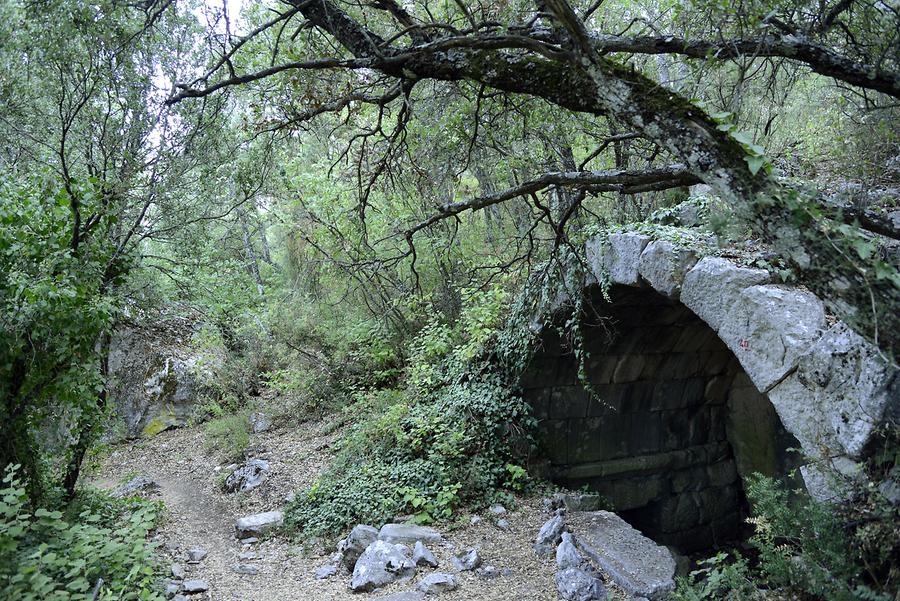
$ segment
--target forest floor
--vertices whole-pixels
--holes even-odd
[[[274,536],[247,547],[234,538],[234,519],[254,513],[280,509],[288,493],[308,487],[329,459],[329,450],[339,435],[327,422],[309,422],[299,427],[281,428],[254,435],[255,457],[268,460],[271,468],[266,483],[247,493],[223,493],[224,463],[208,445],[201,426],[164,432],[152,438],[115,445],[95,469],[94,486],[109,490],[138,475],[149,476],[161,487],[149,497],[162,499],[166,508],[157,535],[164,561],[187,567],[187,577],[205,580],[209,586],[208,592],[190,598],[220,601],[268,601],[360,599],[377,599],[390,593],[413,590],[420,577],[439,570],[457,574],[460,585],[457,590],[439,595],[446,600],[522,601],[559,599],[554,580],[555,558],[538,558],[531,546],[536,534],[548,516],[539,498],[520,498],[506,517],[510,525],[509,531],[502,531],[485,518],[480,524],[444,530],[445,542],[432,548],[441,565],[436,570],[420,568],[414,580],[394,583],[373,594],[352,594],[348,587],[350,577],[345,573],[317,581],[314,570],[327,564],[335,546]],[[455,552],[476,547],[486,564],[512,572],[490,581],[478,577],[472,572],[454,573],[449,560]],[[238,574],[234,570],[240,552],[253,551],[258,558],[242,562],[257,567],[257,575]],[[195,565],[185,563],[187,550],[199,547],[208,551],[207,557]],[[626,598],[613,587],[609,588],[616,598]]]

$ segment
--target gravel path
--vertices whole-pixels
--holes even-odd
[[[158,533],[166,561],[187,568],[187,577],[207,580],[209,591],[190,598],[220,601],[312,601],[377,599],[387,593],[413,590],[418,580],[435,570],[420,568],[414,580],[392,584],[374,594],[353,594],[348,590],[349,575],[343,574],[324,580],[314,579],[315,569],[329,563],[330,549],[305,547],[302,542],[276,536],[252,545],[243,545],[234,538],[233,520],[243,515],[281,508],[286,493],[308,486],[327,462],[330,447],[338,435],[319,422],[257,435],[254,443],[271,465],[267,482],[249,493],[225,494],[220,487],[224,462],[207,450],[201,428],[189,428],[165,432],[151,439],[117,446],[102,463],[93,484],[108,489],[137,474],[148,475],[162,487],[155,494],[165,502],[166,511]],[[487,564],[512,572],[494,580],[482,580],[470,572],[458,574],[460,589],[439,596],[445,600],[524,601],[547,601],[558,599],[554,582],[555,563],[552,558],[540,560],[530,547],[535,535],[548,516],[537,499],[520,499],[515,510],[506,516],[511,528],[504,533],[485,518],[481,524],[444,532],[446,541],[432,548],[440,563],[438,571],[453,572],[449,560],[453,553],[474,546]],[[234,570],[240,552],[254,552],[257,558],[241,562],[257,567],[257,575],[238,574]],[[194,565],[185,563],[187,550],[201,546],[209,552],[206,558]]]

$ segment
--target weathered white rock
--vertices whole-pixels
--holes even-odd
[[[593,238],[586,243],[586,254],[591,273],[598,280],[607,275],[612,283],[634,286],[641,284],[641,280],[638,270],[638,263],[640,255],[651,239],[649,236],[632,232],[611,234],[605,239],[601,237]]]
[[[556,515],[545,523],[541,528],[536,538],[534,546],[535,551],[540,555],[550,555],[554,550],[555,546],[560,540],[562,534],[565,528],[565,524],[563,515]]]
[[[412,559],[419,566],[426,565],[432,567],[438,567],[438,561],[432,552],[420,541],[416,541],[413,552]]]
[[[862,465],[846,457],[834,457],[820,460],[801,467],[800,471],[807,489],[811,497],[820,502],[840,503],[852,499],[855,487],[864,481],[865,477]]]
[[[768,285],[759,285],[746,288],[741,292],[739,301],[732,306],[719,331],[720,337],[736,357],[757,388],[762,392],[766,392],[795,368],[800,358],[821,336],[825,327],[825,312],[823,303],[811,293]]]
[[[556,572],[555,579],[557,589],[561,597],[567,601],[605,601],[607,597],[607,591],[599,579],[585,571],[577,568],[568,568]]]
[[[733,306],[741,300],[740,293],[748,287],[767,283],[771,277],[765,270],[753,269],[738,266],[726,259],[715,257],[704,257],[685,274],[680,297],[680,301],[711,327],[718,332]]]
[[[496,527],[501,530],[504,531],[509,531],[510,527],[509,521],[504,518],[500,518],[496,523]]]
[[[338,547],[338,551],[342,554],[341,563],[348,571],[352,571],[359,557],[378,537],[378,530],[372,526],[360,524],[354,527],[346,539],[344,539]]]
[[[498,517],[506,515],[507,511],[505,507],[501,504],[493,504],[488,510],[489,513],[493,515]]]
[[[421,541],[424,543],[439,543],[444,539],[439,532],[431,528],[421,526],[406,524],[394,524],[385,524],[381,529],[378,535],[378,539],[391,543],[399,543],[412,545],[417,541]]]
[[[648,243],[640,256],[638,263],[638,270],[641,276],[657,291],[672,298],[678,298],[685,275],[692,266],[698,261],[694,252],[688,249],[677,246],[670,242],[663,240],[657,240]]]
[[[455,590],[459,585],[456,577],[450,574],[442,573],[432,573],[421,580],[416,588],[427,595],[438,594]]]
[[[468,550],[456,554],[451,558],[451,562],[454,568],[460,571],[469,571],[474,570],[480,566],[482,562],[480,555],[474,548],[469,548]]]
[[[416,568],[413,561],[404,554],[402,546],[376,539],[362,554],[357,561],[353,571],[350,587],[355,592],[368,592],[400,579],[408,579],[414,577]]]
[[[615,514],[607,511],[578,514],[574,522],[580,548],[598,567],[624,590],[634,596],[643,596],[654,601],[664,599],[676,588],[674,580],[676,564],[670,552],[644,536]]]
[[[238,518],[235,523],[235,528],[238,538],[244,539],[250,537],[254,537],[272,530],[282,525],[284,518],[282,512],[278,511],[271,511]]]

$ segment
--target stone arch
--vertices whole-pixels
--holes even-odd
[[[838,472],[858,478],[857,462],[871,450],[876,429],[884,420],[896,418],[900,386],[897,367],[844,324],[829,322],[822,301],[806,291],[773,284],[769,273],[717,257],[699,258],[688,249],[638,233],[625,233],[589,240],[586,251],[591,272],[583,290],[595,319],[583,315],[585,344],[591,357],[585,369],[592,393],[580,385],[571,348],[548,327],[541,332],[540,343],[521,384],[540,421],[553,479],[572,487],[587,486],[608,496],[616,509],[657,540],[686,549],[708,546],[733,535],[741,524],[742,479],[756,471],[783,478],[798,462],[786,449],[800,446],[806,463],[800,470],[809,493],[819,500],[838,498],[841,491],[825,473]],[[611,284],[609,302],[599,293],[599,281]]]

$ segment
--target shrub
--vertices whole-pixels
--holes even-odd
[[[0,598],[21,601],[76,601],[93,599],[95,586],[102,579],[96,599],[114,600],[161,600],[165,598],[157,589],[158,576],[157,566],[152,557],[152,546],[145,538],[155,522],[158,507],[152,503],[132,501],[112,502],[109,498],[93,497],[74,503],[66,513],[44,508],[29,510],[23,485],[16,477],[17,467],[7,469],[0,492]]]
[[[227,415],[208,421],[205,426],[205,431],[208,447],[221,452],[229,459],[239,459],[242,453],[250,445],[250,427],[249,418],[246,411],[231,415]]]

